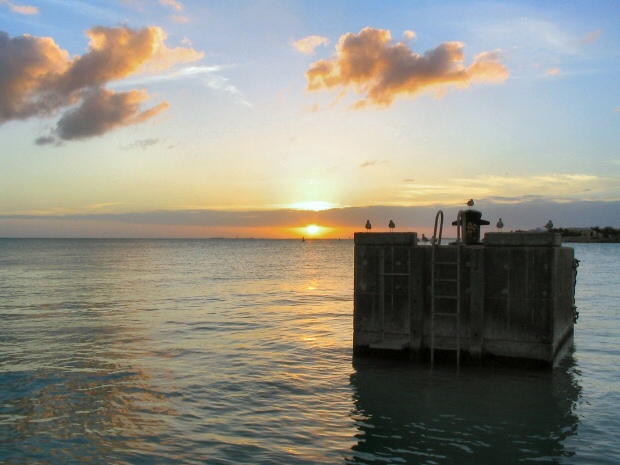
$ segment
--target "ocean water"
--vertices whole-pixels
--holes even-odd
[[[412,363],[352,358],[353,241],[197,240],[0,240],[0,464],[620,464],[620,349],[617,341],[620,330],[620,245],[574,244],[576,257],[581,260],[575,297],[580,314],[572,348],[552,371],[441,366],[434,369]]]

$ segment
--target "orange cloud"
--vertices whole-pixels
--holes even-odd
[[[177,64],[191,62],[201,58],[205,55],[197,52],[192,49],[182,48],[169,49],[165,44],[166,34],[160,27],[150,27],[139,30],[135,30],[127,28],[113,28],[98,26],[86,32],[90,39],[90,49],[88,53],[74,60],[68,73],[61,77],[61,81],[68,90],[90,86],[124,78],[139,72],[159,72],[172,67]]]
[[[309,82],[308,89],[312,91],[341,87],[345,89],[353,88],[364,97],[355,106],[359,108],[371,104],[381,106],[390,106],[398,95],[414,95],[430,89],[445,91],[451,86],[466,87],[475,82],[500,82],[506,80],[509,75],[507,68],[501,63],[499,51],[485,52],[476,56],[473,63],[468,67],[464,67],[464,44],[460,42],[443,43],[422,55],[415,53],[403,42],[393,44],[391,34],[388,30],[365,28],[358,34],[348,33],[340,38],[335,58],[314,63],[306,74]]]
[[[146,91],[133,90],[129,92],[116,93],[112,90],[97,88],[87,93],[84,97],[80,106],[65,113],[58,122],[56,134],[63,140],[82,139],[100,135],[110,131],[117,127],[141,123],[146,121],[170,106],[167,102],[163,102],[153,108],[141,112],[141,105],[148,97]]]
[[[39,9],[34,6],[18,5],[8,0],[0,0],[0,5],[4,4],[8,6],[12,11],[19,14],[30,15],[39,14]]]
[[[600,36],[602,32],[603,31],[599,29],[586,35],[583,41],[586,44],[592,44],[597,41]]]
[[[174,0],[158,0],[161,5],[170,7],[176,10],[177,11],[181,11],[183,10],[183,6],[180,1]]]
[[[90,38],[89,51],[83,55],[72,58],[50,38],[40,38],[27,35],[12,38],[0,31],[0,124],[11,120],[50,116],[71,106],[78,105],[59,119],[55,134],[63,139],[83,138],[102,134],[119,126],[142,122],[166,108],[168,104],[161,104],[150,110],[141,111],[140,106],[148,97],[145,91],[134,90],[123,93],[115,93],[105,88],[109,82],[146,72],[159,72],[179,64],[200,60],[204,55],[190,48],[168,48],[165,43],[166,35],[162,28],[152,27],[136,30],[125,27],[112,28],[99,26],[86,32]],[[75,129],[78,125],[77,116],[86,114],[92,119],[92,127]],[[41,137],[40,141],[51,141],[51,137]]]
[[[65,51],[60,49],[51,38],[38,38],[27,35],[11,39],[6,33],[0,31],[0,99],[0,123],[15,119],[23,119],[35,115],[47,115],[60,106],[69,104],[67,97],[55,95],[50,91],[51,77],[55,80],[66,72],[69,67],[70,61],[69,54]]]
[[[176,0],[159,0],[160,4],[165,7],[169,7],[180,13],[184,10],[184,5],[180,1]],[[177,14],[170,16],[174,21],[180,23],[189,23],[190,17],[184,14]]]
[[[321,45],[328,45],[330,42],[328,38],[316,35],[312,35],[299,40],[293,43],[293,46],[299,51],[306,54],[314,54],[317,47]]]

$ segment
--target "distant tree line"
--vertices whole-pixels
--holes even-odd
[[[595,232],[600,234],[603,238],[607,238],[614,239],[614,242],[620,242],[620,229],[616,229],[612,227],[608,226],[601,228],[597,226],[590,228]]]
[[[591,241],[596,242],[620,242],[620,229],[617,229],[610,226],[602,227],[597,226],[589,228],[595,233],[592,236]],[[574,237],[579,236],[578,232],[574,229],[566,228],[555,228],[551,231],[559,233],[564,237]]]

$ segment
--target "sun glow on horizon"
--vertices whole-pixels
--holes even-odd
[[[310,224],[312,225],[309,225],[305,228],[307,232],[310,236],[314,236],[319,235],[322,229],[321,227],[315,224]]]
[[[304,226],[294,228],[290,228],[289,231],[294,232],[296,236],[305,238],[306,239],[313,239],[328,238],[332,233],[333,235],[335,229],[331,227],[323,226],[319,225],[315,223],[311,223]]]
[[[298,210],[321,211],[339,207],[338,205],[327,202],[321,201],[309,201],[305,202],[301,202],[291,205],[292,208]]]

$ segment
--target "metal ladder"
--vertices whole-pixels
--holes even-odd
[[[435,317],[438,316],[444,318],[448,317],[455,318],[456,334],[456,348],[451,350],[456,350],[456,362],[458,367],[460,364],[460,322],[461,300],[461,260],[462,250],[461,231],[466,231],[464,221],[463,211],[459,211],[457,217],[457,239],[455,252],[456,256],[455,261],[438,261],[437,256],[437,249],[441,242],[441,238],[444,218],[443,212],[439,209],[435,219],[434,234],[431,242],[432,246],[431,265],[431,365],[434,365],[435,339]],[[440,283],[454,283],[455,287],[455,293],[437,294],[437,288]],[[438,302],[442,300],[455,302],[454,312],[440,311],[437,310]],[[449,278],[445,277],[445,273],[438,273],[438,267],[452,267],[455,273],[453,278]],[[437,229],[439,217],[441,219],[438,238],[437,236]]]

